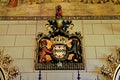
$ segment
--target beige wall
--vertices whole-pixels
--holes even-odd
[[[81,80],[95,80],[95,79],[97,75],[100,76],[101,80],[106,80],[105,78],[100,75],[100,67],[104,64],[106,64],[105,58],[110,54],[113,53],[115,53],[116,48],[119,47],[120,47],[120,20],[73,20],[73,22],[75,25],[76,26],[72,29],[74,30],[70,30],[71,33],[77,31],[81,31],[81,32],[83,36],[83,47],[86,69],[82,71],[80,71],[81,76]],[[0,21],[0,48],[4,49],[4,53],[7,54],[11,55],[14,59],[14,61],[13,65],[17,65],[22,73],[22,80],[38,80],[38,71],[35,71],[34,68],[35,52],[36,44],[35,38],[38,32],[43,32],[47,34],[47,30],[46,32],[44,25],[48,22],[46,21]],[[77,71],[75,70],[66,70],[68,71],[62,70],[57,71],[51,70],[53,71],[42,71],[42,80],[77,80]],[[19,75],[18,77],[14,80],[19,80]]]

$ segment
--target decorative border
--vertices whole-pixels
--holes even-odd
[[[85,68],[85,67],[84,63],[66,63],[68,64],[65,63],[64,62],[62,67],[57,67],[57,65],[56,67],[57,63],[36,63],[35,65],[35,69],[38,70],[84,70]]]
[[[66,20],[66,19],[69,20],[120,20],[120,15],[116,15],[112,16],[64,16],[63,19]],[[7,20],[42,20],[55,19],[55,17],[53,16],[0,16],[0,21]]]

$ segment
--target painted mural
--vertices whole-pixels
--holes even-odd
[[[0,0],[0,16],[32,16],[36,17],[37,15],[37,17],[42,16],[54,16],[55,14],[54,6],[58,5],[58,4],[62,6],[64,10],[64,16],[119,16],[120,14],[120,0]]]

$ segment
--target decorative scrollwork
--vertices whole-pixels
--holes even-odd
[[[108,80],[112,80],[116,69],[117,67],[120,63],[120,48],[118,48],[117,51],[117,55],[116,56],[112,56],[114,55],[112,54],[107,57],[107,66],[104,66],[104,64],[101,68],[101,72],[107,79]]]
[[[4,69],[6,76],[8,80],[12,78],[12,79],[16,77],[19,73],[19,70],[17,66],[11,66],[12,62],[13,62],[13,58],[12,57],[8,55],[4,55],[3,52],[4,51],[0,49],[0,66]]]

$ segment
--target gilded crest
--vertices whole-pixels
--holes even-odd
[[[63,20],[62,15],[58,15],[59,11],[57,11],[56,15],[57,15],[55,20],[48,20],[48,24],[46,24],[46,27],[47,29],[51,29],[51,31],[49,31],[49,35],[46,35],[42,33],[39,33],[36,39],[37,41],[36,58],[36,62],[35,67],[36,69],[45,70],[57,70],[64,69],[62,70],[68,69],[70,70],[77,69],[75,70],[79,69],[83,70],[84,68],[83,58],[82,55],[82,37],[80,32],[76,32],[71,34],[70,35],[69,30],[73,28],[74,24],[73,25],[72,21],[68,21],[67,19],[67,21]],[[59,4],[58,6],[60,6]]]

